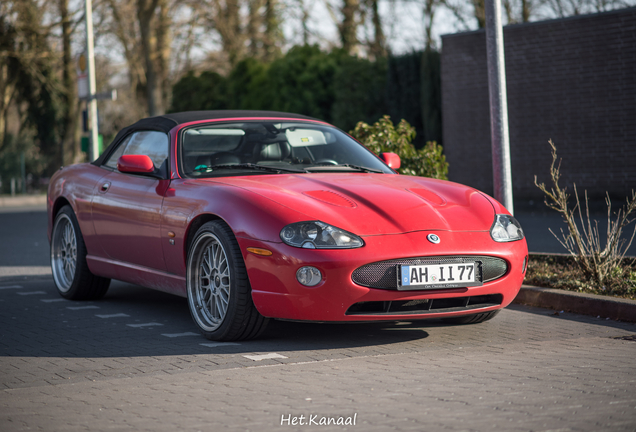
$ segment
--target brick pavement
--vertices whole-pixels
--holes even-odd
[[[480,325],[448,326],[433,322],[340,325],[274,322],[260,340],[208,347],[209,342],[196,334],[184,299],[116,282],[103,301],[83,303],[59,300],[50,280],[30,280],[0,286],[0,430],[4,432],[26,430],[66,431],[83,430],[281,430],[300,427],[280,424],[282,416],[351,416],[356,414],[357,424],[346,429],[371,430],[531,430],[636,431],[635,342],[618,338],[636,334],[636,325],[520,306],[510,307],[492,321]],[[324,427],[312,425],[302,427],[344,431],[344,426]],[[258,362],[245,356],[278,354]],[[161,325],[130,327],[152,323]]]

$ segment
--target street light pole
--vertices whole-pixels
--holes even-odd
[[[512,215],[514,213],[512,187],[510,149],[506,84],[502,26],[501,17],[501,5],[500,0],[485,0],[485,17],[489,90],[491,126],[491,140],[493,171],[494,197],[503,204]]]
[[[92,0],[85,0],[86,29],[86,39],[88,63],[88,80],[89,86],[88,103],[90,123],[90,142],[88,158],[90,162],[94,160],[99,156],[98,134],[97,101],[95,97],[96,91],[95,65],[93,29],[92,10]]]

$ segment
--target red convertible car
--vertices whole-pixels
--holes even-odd
[[[205,337],[215,340],[253,339],[263,331],[269,318],[338,322],[442,318],[459,323],[476,323],[490,319],[514,299],[522,283],[528,259],[526,242],[520,225],[501,204],[480,191],[447,181],[398,175],[399,157],[391,152],[377,156],[342,131],[319,120],[287,113],[246,111],[205,111],[170,114],[144,119],[122,130],[96,161],[62,168],[51,179],[48,194],[48,217],[53,279],[61,295],[69,300],[98,299],[105,294],[112,278],[187,297],[192,318]]]

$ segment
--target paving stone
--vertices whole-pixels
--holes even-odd
[[[37,296],[18,296],[15,290],[0,290],[0,336],[0,430],[141,430],[145,431],[204,430],[280,430],[281,415],[358,415],[357,430],[479,431],[514,430],[635,431],[636,427],[636,379],[633,375],[636,342],[626,339],[636,334],[636,325],[565,313],[557,316],[546,310],[520,306],[508,308],[491,322],[470,326],[450,326],[430,321],[403,324],[385,323],[342,325],[274,322],[260,340],[210,348],[199,345],[208,341],[197,336],[168,338],[162,335],[194,332],[185,301],[168,295],[116,282],[103,301],[90,303],[100,307],[100,315],[130,314],[122,324],[96,317],[93,311],[67,310],[78,302],[41,302]],[[25,292],[43,291],[55,294],[50,281],[20,281]],[[252,361],[244,355],[275,353],[288,358]],[[163,325],[133,329],[125,324],[159,323]],[[319,430],[344,430],[330,425]]]

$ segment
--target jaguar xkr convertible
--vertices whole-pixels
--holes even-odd
[[[208,111],[178,113],[143,119],[122,130],[96,161],[61,168],[51,180],[48,192],[48,217],[53,279],[61,296],[71,300],[98,299],[107,292],[111,278],[187,297],[192,318],[204,336],[214,340],[250,339],[261,334],[270,318],[327,322],[422,320],[435,317],[458,323],[478,323],[492,318],[514,299],[522,283],[528,259],[527,246],[521,226],[500,203],[478,190],[448,181],[399,175],[400,158],[393,153],[374,154],[349,135],[324,122],[304,116],[275,112]]]

